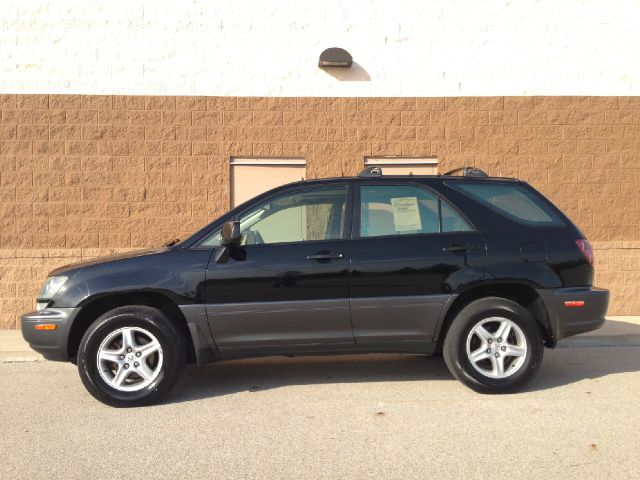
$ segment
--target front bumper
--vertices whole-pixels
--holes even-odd
[[[609,290],[590,287],[574,287],[570,288],[536,290],[544,302],[549,321],[551,333],[551,346],[555,346],[558,340],[575,335],[598,329],[604,324],[609,301]],[[584,302],[583,306],[566,306],[564,302]]]
[[[48,360],[61,361],[68,361],[69,357],[67,347],[70,328],[79,310],[78,308],[47,308],[39,312],[33,312],[26,314],[21,317],[21,329],[23,337],[29,344],[32,349],[41,354]],[[35,325],[44,323],[57,325],[55,330],[36,330]]]

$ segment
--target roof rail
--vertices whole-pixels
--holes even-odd
[[[383,176],[382,169],[378,166],[369,166],[367,167],[366,167],[360,172],[358,176],[361,177],[381,177]]]
[[[454,169],[443,174],[445,176],[451,176],[457,173],[462,172],[462,176],[473,177],[488,177],[488,175],[483,171],[477,168],[468,166]]]

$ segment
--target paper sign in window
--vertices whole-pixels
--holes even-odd
[[[418,231],[422,230],[422,227],[417,198],[415,197],[402,197],[398,198],[391,198],[391,204],[393,208],[393,214],[395,229],[397,232]]]

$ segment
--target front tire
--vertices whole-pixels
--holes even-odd
[[[86,332],[80,344],[78,355],[78,370],[83,383],[91,395],[105,404],[116,407],[133,407],[156,403],[177,382],[186,362],[186,340],[164,313],[155,308],[144,306],[126,306],[109,311],[97,319]]]
[[[446,364],[453,375],[464,384],[476,391],[483,393],[504,393],[516,390],[530,380],[538,369],[542,361],[544,348],[542,336],[537,322],[524,307],[512,301],[497,297],[489,297],[472,302],[461,310],[454,319],[445,339],[443,353]]]

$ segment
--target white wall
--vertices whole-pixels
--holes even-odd
[[[572,94],[611,95],[640,95],[640,2],[636,0],[548,0],[532,1],[484,0],[313,0],[189,0],[171,1],[151,0],[0,0],[0,93],[96,93],[308,96],[415,96]],[[336,78],[316,66],[321,50],[337,45],[350,51],[358,65]]]

